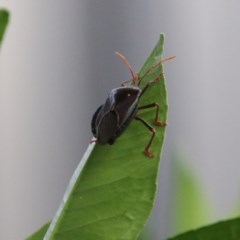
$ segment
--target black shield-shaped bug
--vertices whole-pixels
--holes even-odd
[[[159,62],[146,71],[146,73],[141,77],[138,76],[138,74],[134,74],[130,65],[125,57],[119,53],[115,52],[118,57],[126,64],[132,76],[132,79],[123,83],[121,87],[116,88],[111,91],[109,95],[104,104],[100,106],[94,114],[92,119],[91,126],[93,135],[96,139],[95,141],[100,144],[108,144],[112,145],[115,141],[124,131],[129,125],[133,119],[141,121],[150,131],[152,135],[150,139],[145,147],[144,153],[149,157],[153,157],[153,153],[149,150],[155,135],[155,128],[154,128],[137,114],[139,110],[143,109],[152,108],[156,109],[154,121],[155,125],[160,126],[166,126],[166,123],[158,121],[159,104],[155,102],[144,106],[139,106],[139,100],[145,92],[147,88],[155,83],[160,79],[163,74],[162,73],[156,78],[148,82],[142,90],[139,86],[141,81],[145,76],[162,63],[175,57],[167,58]]]

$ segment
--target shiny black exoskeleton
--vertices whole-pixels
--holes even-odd
[[[92,130],[94,137],[96,137],[98,143],[103,144],[108,144],[112,145],[116,139],[120,136],[134,118],[137,112],[138,101],[142,91],[139,87],[133,87],[120,87],[112,90],[109,95],[105,103],[99,107],[93,116],[92,123]]]
[[[96,142],[100,144],[108,144],[112,145],[115,141],[124,131],[129,125],[133,119],[139,120],[153,133],[148,143],[145,148],[145,154],[150,157],[154,156],[149,150],[152,142],[155,135],[155,129],[148,123],[143,119],[137,115],[139,110],[149,108],[156,107],[155,125],[160,126],[166,126],[166,123],[163,123],[158,120],[159,103],[153,103],[143,106],[138,105],[140,98],[149,86],[157,82],[163,74],[161,74],[153,80],[148,82],[146,86],[142,90],[139,86],[141,80],[153,69],[158,66],[164,61],[171,59],[172,57],[164,60],[155,65],[147,71],[141,79],[139,79],[138,75],[134,74],[126,58],[119,53],[117,51],[116,53],[127,65],[132,75],[132,79],[130,82],[134,85],[129,85],[123,84],[123,86],[118,88],[113,89],[110,93],[105,103],[98,108],[94,114],[92,119],[91,126],[93,135],[96,139]]]

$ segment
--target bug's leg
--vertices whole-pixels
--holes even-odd
[[[139,116],[135,116],[135,119],[140,121],[151,131],[152,135],[147,145],[146,145],[144,153],[149,157],[154,157],[154,154],[151,152],[149,150],[150,147],[154,138],[155,134],[156,133],[155,128],[153,128],[150,124],[140,117]]]
[[[155,125],[160,126],[166,126],[167,124],[166,122],[162,122],[158,120],[159,107],[159,103],[155,102],[155,103],[150,104],[138,107],[138,111],[139,110],[150,108],[156,107],[156,112],[154,120]]]
[[[158,82],[160,79],[164,74],[163,72],[160,74],[154,79],[148,82],[142,90],[140,97],[143,95],[148,88],[150,86]],[[140,81],[139,82],[140,84]]]

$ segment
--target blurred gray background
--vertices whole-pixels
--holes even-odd
[[[0,239],[13,240],[23,239],[52,218],[58,207],[69,180],[91,139],[90,122],[93,112],[105,99],[108,92],[125,80],[129,79],[129,72],[114,54],[116,50],[124,54],[129,60],[135,70],[139,69],[158,40],[160,31],[166,34],[165,57],[175,55],[176,59],[165,64],[170,106],[166,143],[160,169],[158,198],[149,223],[148,231],[158,239],[162,240],[175,233],[171,217],[173,189],[172,178],[173,153],[180,151],[188,157],[181,161],[189,166],[203,188],[204,197],[213,211],[206,223],[230,217],[234,207],[240,204],[240,187],[240,153],[239,140],[240,130],[239,97],[240,83],[239,79],[240,31],[240,2],[219,0],[211,1],[172,0],[168,1],[150,0],[115,1],[107,0],[58,1],[0,0],[0,7],[6,7],[11,13],[11,21],[0,52],[0,221]]]

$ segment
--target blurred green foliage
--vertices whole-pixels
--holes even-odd
[[[8,11],[4,9],[0,9],[0,47],[4,36],[4,34],[6,30],[7,25],[9,20],[9,15]]]

